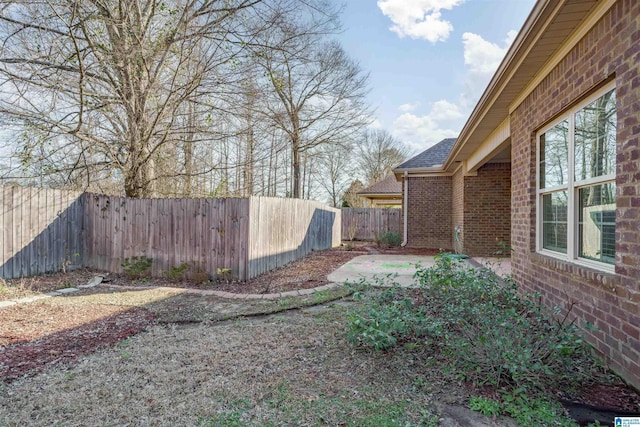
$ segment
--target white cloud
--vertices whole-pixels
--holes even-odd
[[[464,62],[467,69],[467,75],[465,79],[463,91],[460,102],[462,106],[470,108],[477,102],[488,83],[500,64],[511,44],[517,35],[516,31],[512,30],[507,33],[503,46],[487,41],[481,36],[473,33],[465,32],[462,37],[464,49]]]
[[[398,110],[402,112],[409,112],[413,111],[419,107],[420,106],[420,102],[415,102],[413,103],[409,103],[403,104],[398,107]]]
[[[469,114],[502,60],[508,48],[518,34],[514,31],[509,31],[503,45],[492,43],[473,33],[464,33],[462,39],[464,47],[464,58],[466,74],[464,81],[463,91],[458,97],[457,103],[444,99],[431,103],[429,113],[421,115],[414,112],[420,104],[417,102],[402,104],[398,109],[403,113],[394,120],[392,133],[412,148],[417,152],[424,150],[445,138],[457,136]]]
[[[463,114],[460,109],[459,106],[446,100],[440,100],[433,103],[430,114],[429,114],[434,120],[439,121],[447,121],[459,119],[463,117]]]
[[[455,130],[440,127],[438,122],[428,115],[423,116],[419,116],[409,113],[405,113],[400,116],[394,121],[393,134],[410,147],[413,151],[417,153],[422,151],[447,137],[454,137],[458,134]]]
[[[407,111],[395,119],[393,129],[393,134],[407,144],[416,152],[421,151],[447,137],[453,137],[457,135],[456,131],[445,126],[444,127],[442,122],[458,121],[464,117],[458,106],[446,100],[440,100],[433,103],[429,112],[425,115],[420,116]],[[416,105],[415,104],[402,104],[405,105]]]
[[[394,24],[389,28],[401,38],[408,36],[414,39],[423,39],[434,43],[447,40],[453,28],[452,24],[448,21],[442,19],[441,10],[450,10],[465,0],[378,0],[377,4],[384,15],[390,18]]]
[[[514,38],[511,31],[505,41],[509,43],[506,46],[502,47],[494,43],[492,43],[484,39],[479,35],[472,33],[465,32],[462,37],[464,48],[464,61],[470,72],[474,73],[489,74],[493,74],[503,58],[510,44],[509,40]]]
[[[504,39],[505,45],[506,43],[507,48],[511,47],[511,46],[515,40],[518,34],[518,31],[516,30],[511,30],[507,33],[507,37]]]

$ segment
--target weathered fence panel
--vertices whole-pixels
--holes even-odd
[[[229,268],[235,278],[244,279],[246,275],[249,210],[249,199],[134,199],[91,194],[87,194],[87,235],[86,266],[116,272],[123,271],[122,265],[125,260],[131,261],[134,257],[147,257],[153,260],[151,270],[152,275],[160,275],[186,263],[190,266],[186,274],[205,273],[215,274],[218,268]]]
[[[326,249],[340,244],[341,232],[340,225],[341,211],[318,203],[304,200],[271,198],[185,199],[134,199],[94,194],[1,185],[0,198],[0,257],[0,277],[9,278],[29,276],[81,266],[122,273],[125,260],[152,258],[151,274],[156,276],[187,263],[187,275],[216,275],[219,269],[226,270],[225,276],[246,280],[295,260],[314,250]]]
[[[391,208],[342,208],[342,240],[374,240],[383,233],[390,232],[394,232],[401,233],[401,209]]]
[[[1,184],[0,189],[0,277],[7,279],[25,277],[79,267],[83,264],[83,225],[84,221],[82,193],[50,189],[42,189]]]
[[[320,203],[306,200],[259,197],[252,197],[250,207],[249,242],[249,269],[246,277],[251,278],[284,265],[294,260],[298,259],[315,250],[322,250],[340,245],[340,233],[341,213],[339,209],[334,209]]]

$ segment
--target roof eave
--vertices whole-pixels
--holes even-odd
[[[413,168],[393,169],[393,172],[396,177],[396,181],[401,181],[400,180],[406,171],[409,174],[415,174],[434,173],[443,172],[444,170],[443,165],[437,165],[437,166],[422,168]]]
[[[402,197],[402,192],[397,192],[399,193],[355,193],[358,195],[364,197],[383,197],[387,198],[392,197]]]

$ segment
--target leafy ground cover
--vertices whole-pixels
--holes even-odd
[[[609,372],[594,354],[593,349],[583,341],[569,309],[542,307],[539,295],[520,296],[515,283],[508,279],[501,279],[488,269],[470,269],[464,262],[438,255],[435,267],[418,271],[416,277],[419,287],[412,289],[393,287],[381,290],[370,288],[356,294],[365,303],[350,312],[348,334],[351,343],[380,351],[387,351],[397,348],[426,348],[441,361],[444,372],[471,385],[477,395],[468,402],[470,407],[488,416],[509,415],[521,425],[550,425],[573,426],[577,424],[567,417],[559,401],[576,399],[587,388],[612,386],[614,390],[621,384],[620,380]],[[640,401],[636,393],[634,400],[620,401],[614,411],[640,413]],[[612,417],[601,419],[609,424]],[[592,425],[600,425],[597,417]]]

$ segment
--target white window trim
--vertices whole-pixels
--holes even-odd
[[[555,120],[536,133],[536,252],[544,255],[575,264],[609,273],[615,273],[615,264],[610,264],[580,257],[578,255],[578,211],[575,205],[576,194],[579,189],[593,184],[614,181],[616,177],[615,173],[576,182],[574,179],[573,166],[568,164],[569,170],[567,184],[563,185],[540,189],[540,159],[541,155],[540,144],[540,136],[545,133],[564,120],[568,120],[570,129],[575,129],[575,114],[584,107],[601,97],[608,92],[616,88],[615,82],[611,82],[591,95],[569,110],[565,112]],[[543,237],[542,210],[542,195],[552,193],[559,190],[566,190],[568,194],[567,217],[568,224],[567,231],[567,254],[542,248]],[[572,135],[568,150],[568,161],[574,163],[574,143]]]

